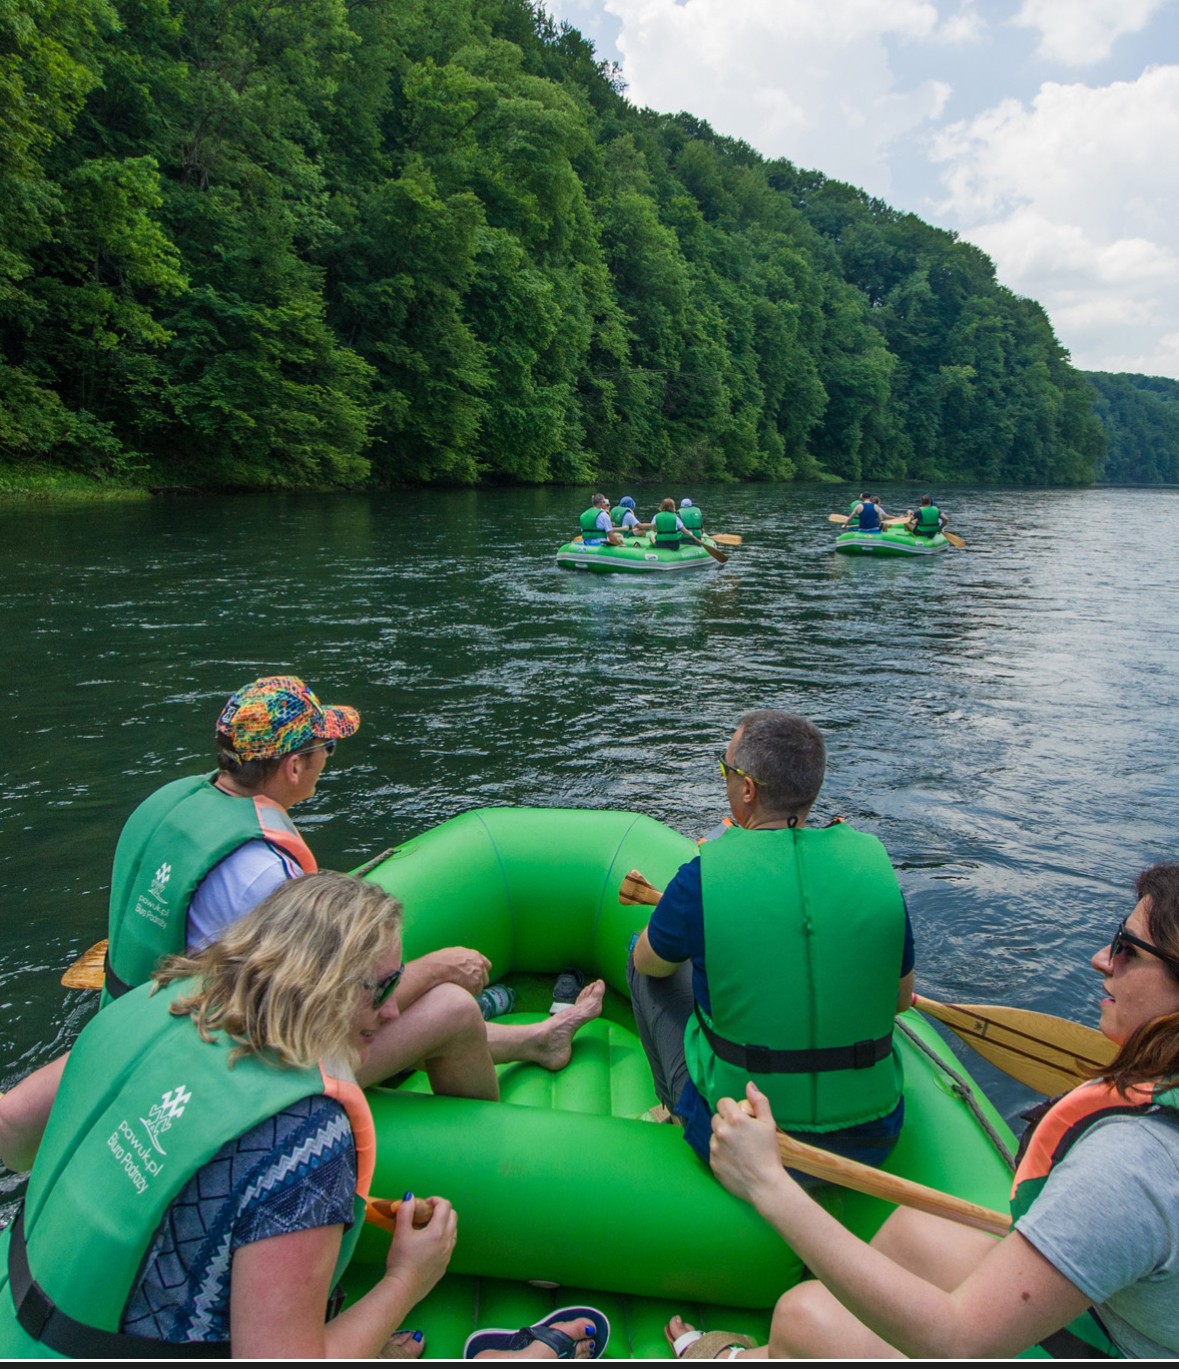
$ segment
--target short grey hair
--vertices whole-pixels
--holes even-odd
[[[823,737],[815,724],[798,715],[777,710],[764,709],[746,713],[736,725],[741,734],[733,749],[732,763],[760,781],[767,808],[776,814],[789,817],[811,806],[819,794],[825,774],[826,755]]]

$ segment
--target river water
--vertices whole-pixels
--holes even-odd
[[[1146,863],[1179,857],[1173,824],[1179,795],[1179,622],[1173,610],[1179,551],[1165,530],[1179,513],[1179,491],[945,492],[942,502],[967,550],[896,562],[835,556],[827,512],[847,510],[848,488],[775,486],[692,488],[711,528],[744,535],[730,562],[669,581],[558,571],[552,553],[575,529],[586,491],[545,490],[172,498],[122,506],[7,505],[3,511],[3,696],[10,700],[0,824],[0,1089],[60,1052],[87,1018],[95,996],[61,989],[61,970],[105,931],[111,854],[125,816],[157,785],[209,763],[213,723],[228,692],[262,673],[302,673],[325,701],[357,705],[364,727],[337,751],[315,796],[296,815],[322,865],[344,868],[471,806],[506,804],[636,809],[698,836],[725,811],[717,758],[742,711],[770,705],[810,715],[828,737],[829,775],[815,817],[841,816],[885,841],[908,901],[918,940],[918,988],[935,999],[1016,1004],[1095,1022],[1099,981],[1086,962],[1131,905],[1130,880]],[[1009,1115],[1029,1096],[973,1057],[969,1065]],[[883,486],[885,507],[904,509],[921,491]],[[675,490],[634,489],[641,513]],[[0,1175],[0,1201],[16,1183]]]

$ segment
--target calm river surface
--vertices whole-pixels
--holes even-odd
[[[717,758],[742,711],[768,705],[809,714],[827,733],[830,766],[816,817],[842,816],[885,841],[909,904],[918,937],[918,987],[933,998],[1018,1004],[1094,1022],[1099,992],[1087,959],[1132,905],[1129,882],[1144,864],[1177,857],[1179,618],[1174,611],[1179,549],[1165,529],[1179,520],[1179,491],[945,492],[941,501],[969,550],[899,563],[836,557],[827,512],[847,509],[846,487],[693,487],[711,528],[744,534],[729,563],[668,582],[560,572],[554,548],[574,531],[587,491],[555,490],[165,499],[122,507],[3,507],[3,690],[9,731],[0,818],[0,1089],[60,1052],[86,1019],[96,997],[60,988],[61,970],[105,931],[111,853],[124,818],[155,786],[209,762],[213,723],[228,692],[262,673],[302,673],[325,700],[359,707],[363,730],[340,748],[299,820],[322,864],[343,869],[470,806],[505,804],[634,808],[698,836],[724,812]],[[973,1057],[970,1066],[1010,1115],[1026,1095]],[[882,487],[886,508],[912,505],[919,489]],[[642,512],[666,491],[634,488]],[[0,1176],[0,1204],[17,1182]]]

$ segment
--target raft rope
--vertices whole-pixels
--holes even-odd
[[[1011,1150],[989,1119],[985,1116],[970,1082],[951,1066],[912,1029],[897,1017],[895,1026],[904,1033],[909,1040],[952,1080],[952,1092],[965,1102],[976,1120],[1011,1171],[1015,1171],[1015,1157]]]

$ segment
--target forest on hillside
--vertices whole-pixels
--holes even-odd
[[[1179,484],[1179,382],[1168,378],[1129,374],[1085,373],[1098,392],[1096,411],[1106,430],[1108,442],[1107,451],[1096,472],[1098,481],[1113,484]]]
[[[1040,306],[1000,286],[983,252],[848,185],[761,155],[686,114],[665,117],[630,105],[620,81],[575,29],[556,25],[530,0],[0,0],[0,462],[48,465],[165,487],[270,487],[442,482],[586,482],[619,477],[964,481],[1021,485],[1084,484],[1099,474],[1106,444],[1090,381],[1071,366]]]

